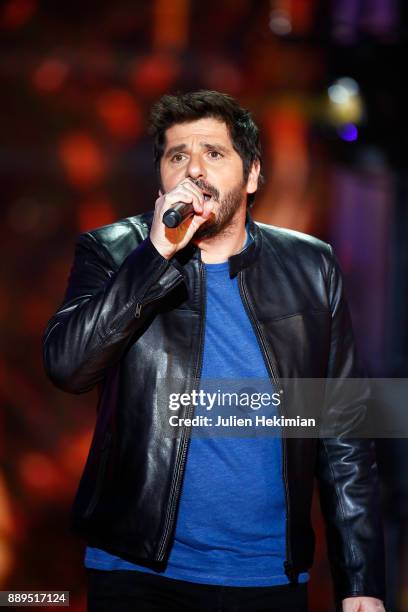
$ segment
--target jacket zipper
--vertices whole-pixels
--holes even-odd
[[[167,515],[164,527],[163,534],[158,547],[157,560],[162,561],[164,557],[164,553],[168,543],[168,537],[173,527],[177,501],[179,497],[186,459],[190,434],[190,428],[183,425],[181,448],[177,464],[175,468],[175,479],[170,494],[170,498]],[[201,379],[203,350],[206,308],[205,293],[205,272],[203,264],[199,261],[200,278],[202,301],[202,314],[200,326],[199,351],[197,365],[194,377],[194,385]],[[186,408],[186,418],[192,418],[195,406],[191,405]]]
[[[142,300],[142,301],[138,301],[135,306],[134,315],[135,318],[139,318],[141,317],[142,309],[143,308],[147,305],[157,300],[161,299],[161,296],[159,296],[143,302],[143,298],[143,297],[138,299]],[[178,278],[174,283],[167,288],[168,292],[175,288],[179,283],[180,285],[182,281],[183,283],[183,279]]]
[[[105,436],[103,444],[100,450],[100,459],[97,472],[95,488],[93,494],[83,515],[84,519],[86,519],[91,515],[95,508],[98,502],[100,497],[100,493],[102,486],[103,479],[105,475],[106,467],[108,458],[112,435],[110,432],[107,432]]]
[[[92,496],[83,516],[86,519],[92,514],[99,500],[101,487],[102,489],[103,479],[109,454],[108,452],[111,441],[112,433],[108,432],[103,443],[101,450],[101,455],[97,473],[95,488]],[[141,318],[142,307],[144,307],[148,304],[161,298],[157,297],[143,302],[137,302],[134,313],[135,318]],[[182,279],[178,279],[170,286],[169,291],[182,282]]]
[[[263,335],[255,317],[249,300],[244,282],[243,272],[238,272],[239,287],[245,308],[257,337],[267,368],[272,376],[272,378],[279,393],[281,402],[283,407],[283,390],[278,376],[272,362],[270,360]],[[286,555],[287,559],[284,564],[285,572],[291,582],[297,582],[296,573],[293,567],[291,548],[289,544],[291,536],[290,527],[290,507],[288,489],[286,450],[286,439],[284,435],[282,438],[282,472],[284,484],[285,495],[287,515],[286,524]],[[283,412],[280,406],[280,411],[281,417]]]

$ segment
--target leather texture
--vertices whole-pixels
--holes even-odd
[[[127,218],[80,235],[64,300],[48,324],[43,337],[43,354],[46,373],[55,385],[66,392],[80,394],[98,386],[97,421],[89,453],[72,509],[72,526],[88,543],[132,561],[159,568],[165,561],[171,545],[189,438],[187,427],[180,436],[168,437],[160,409],[159,393],[171,379],[172,391],[189,392],[200,379],[205,309],[204,273],[199,250],[192,243],[170,260],[164,259],[149,240],[152,212]],[[341,415],[346,428],[350,421],[349,435],[335,438],[285,438],[283,445],[283,473],[287,504],[286,573],[295,582],[297,574],[311,567],[314,553],[314,535],[310,519],[314,481],[317,477],[337,602],[348,596],[363,595],[384,599],[384,555],[377,472],[373,441],[352,437],[354,417],[367,406],[368,390],[364,385],[351,404],[342,403],[341,385],[349,378],[360,377],[349,314],[338,264],[329,245],[309,235],[254,222],[248,213],[248,227],[253,240],[242,252],[229,258],[230,276],[238,275],[241,296],[253,323],[272,379],[278,384],[285,379],[330,377],[339,381],[332,385],[327,411]],[[183,407],[178,416],[191,416],[191,407]],[[299,393],[298,406],[304,400]]]

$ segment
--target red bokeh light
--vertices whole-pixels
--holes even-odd
[[[21,457],[19,469],[20,474],[24,487],[34,495],[46,496],[54,499],[61,487],[61,476],[60,471],[53,461],[43,453],[37,452],[27,452]]]
[[[296,153],[303,152],[305,147],[306,131],[307,128],[304,116],[296,106],[291,106],[288,100],[285,106],[275,107],[268,117],[266,121],[270,135],[270,140],[271,146],[276,155],[283,150]]]
[[[66,474],[72,478],[72,483],[76,486],[86,460],[92,440],[93,428],[91,427],[72,435],[67,436],[60,441],[59,447],[60,451],[59,458],[62,466]]]
[[[99,182],[103,177],[106,165],[100,148],[93,138],[84,132],[75,132],[65,136],[61,141],[59,148],[59,153],[63,167],[71,184],[79,188],[87,188],[92,186]]]
[[[100,197],[87,200],[82,202],[78,210],[78,223],[80,232],[88,231],[95,228],[112,223],[115,219],[115,215],[112,203],[106,197]]]
[[[143,120],[141,108],[130,93],[123,90],[116,89],[105,92],[101,95],[97,103],[97,109],[99,114],[104,121],[108,129],[114,136],[125,139],[131,139],[139,136],[143,127]]]
[[[34,85],[40,90],[49,91],[54,91],[60,88],[64,82],[68,73],[68,66],[63,62],[56,59],[47,59],[42,62],[35,70],[32,77]]]
[[[139,61],[135,61],[131,69],[130,79],[134,87],[138,93],[150,97],[154,97],[163,93],[169,90],[173,84],[179,72],[179,66],[175,59],[169,56],[151,56]]]
[[[210,89],[222,91],[230,93],[232,95],[238,95],[242,89],[243,81],[239,69],[231,63],[218,59],[215,61],[209,61],[208,69],[205,74],[206,84],[207,88]]]
[[[3,8],[1,18],[1,24],[7,28],[14,29],[22,26],[32,17],[36,10],[37,6],[37,0],[10,0]]]

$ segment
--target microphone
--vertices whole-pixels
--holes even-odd
[[[168,228],[174,228],[179,226],[185,220],[190,217],[194,215],[194,208],[192,203],[188,203],[178,202],[174,206],[170,208],[163,214],[162,221]]]

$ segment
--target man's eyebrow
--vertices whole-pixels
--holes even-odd
[[[216,149],[224,153],[228,153],[228,148],[218,143],[214,143],[200,142],[200,145],[208,150],[212,150]]]
[[[166,152],[165,155],[166,158],[170,157],[176,153],[178,153],[184,151],[186,148],[186,144],[181,144],[170,147]]]
[[[208,150],[218,150],[226,154],[229,152],[228,148],[218,143],[199,142],[200,146]],[[163,157],[168,158],[177,153],[183,152],[187,149],[187,145],[183,142],[182,144],[176,145],[169,148]]]

